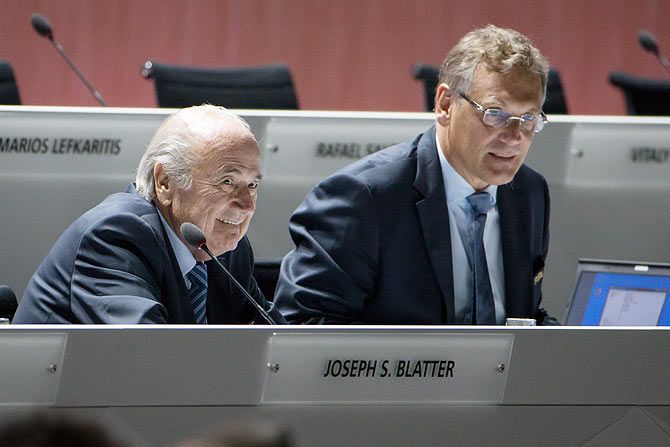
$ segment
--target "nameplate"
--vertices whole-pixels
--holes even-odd
[[[21,404],[36,405],[54,405],[56,398],[63,364],[63,360],[67,337],[66,333],[4,333],[0,328],[0,406]]]
[[[76,177],[88,175],[103,176],[118,176],[128,179],[132,178],[129,174],[137,165],[143,150],[155,130],[159,125],[164,116],[115,113],[54,112],[24,112],[3,114],[0,126],[0,173],[12,175],[54,175],[62,177]]]
[[[273,335],[270,341],[268,367],[261,402],[267,404],[309,404],[440,403],[467,403],[498,404],[502,402],[510,364],[513,334],[471,334],[459,333],[399,335],[386,333],[374,334],[281,333]]]
[[[426,130],[434,122],[434,117],[428,115],[394,116],[390,114],[382,118],[365,117],[365,115],[338,118],[296,117],[287,118],[277,117],[268,124],[265,144],[267,151],[264,158],[265,176],[271,176],[275,178],[310,177],[317,181],[359,159],[392,145],[405,141]]]
[[[668,187],[670,167],[670,126],[647,123],[614,126],[606,124],[592,124],[588,126],[575,126],[571,151],[573,155],[571,168],[567,177],[567,182],[574,185],[612,187],[618,189],[632,187],[637,189],[652,187]]]

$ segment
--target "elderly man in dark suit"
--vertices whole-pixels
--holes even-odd
[[[289,322],[302,323],[431,324],[504,324],[507,317],[534,318],[541,324],[555,323],[540,307],[543,270],[548,247],[549,195],[545,179],[523,163],[535,134],[541,131],[547,119],[541,109],[546,91],[548,62],[526,37],[515,31],[490,25],[466,34],[448,55],[443,64],[435,97],[436,124],[414,140],[386,149],[354,163],[318,184],[295,212],[290,221],[290,232],[296,247],[284,258],[275,301]]]
[[[153,137],[139,165],[135,184],[128,187],[126,191],[112,195],[80,217],[64,232],[32,277],[20,302],[12,323],[159,323],[182,324],[208,323],[213,324],[251,322],[257,318],[255,309],[216,264],[210,261],[204,252],[188,244],[179,230],[184,221],[193,223],[202,229],[210,249],[257,302],[270,312],[276,321],[284,321],[280,314],[265,300],[253,277],[253,255],[246,233],[256,205],[256,198],[261,180],[261,163],[258,145],[246,122],[223,108],[205,105],[181,110],[166,120]]]

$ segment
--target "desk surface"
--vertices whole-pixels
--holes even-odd
[[[666,349],[670,330],[657,328],[549,328],[397,327],[360,327],[324,326],[320,327],[68,326],[7,326],[0,328],[0,350],[5,349],[0,370],[0,383],[10,378],[16,386],[36,386],[34,381],[23,383],[20,376],[30,373],[24,369],[40,357],[34,337],[66,336],[55,402],[46,406],[114,420],[141,435],[152,446],[176,441],[224,418],[265,418],[285,422],[294,428],[300,445],[440,445],[448,438],[456,445],[485,445],[495,440],[500,445],[665,445],[669,442],[670,410],[670,350]],[[512,335],[514,340],[504,395],[501,404],[423,403],[342,405],[331,403],[300,405],[262,403],[262,395],[273,338],[288,334],[317,335],[326,341],[345,335],[406,338],[429,335],[435,337],[494,335]],[[19,340],[33,342],[22,350],[24,357],[13,351],[17,360],[8,363],[7,343]],[[11,405],[0,387],[0,418],[26,406]],[[39,374],[48,375],[51,360],[47,360]]]

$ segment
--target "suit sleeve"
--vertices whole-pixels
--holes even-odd
[[[296,248],[283,259],[275,300],[280,310],[290,323],[325,324],[341,324],[359,321],[366,299],[374,290],[378,259],[378,226],[375,218],[373,197],[369,188],[356,177],[345,175],[337,175],[326,180],[314,188],[294,214],[289,222],[289,230]]]
[[[83,323],[108,324],[166,323],[167,319],[167,310],[159,303],[160,295],[159,282],[164,256],[160,248],[159,240],[152,227],[138,216],[126,214],[106,218],[89,227],[83,236],[77,249],[72,277],[71,292],[72,313]]]

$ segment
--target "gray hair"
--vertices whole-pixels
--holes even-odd
[[[502,28],[492,25],[468,32],[451,50],[445,59],[440,70],[439,83],[446,83],[452,91],[462,91],[467,93],[471,88],[476,68],[482,63],[487,69],[500,73],[508,73],[514,68],[520,68],[530,74],[537,74],[541,81],[543,102],[546,95],[546,90],[549,65],[548,61],[532,43],[528,37],[512,29]]]
[[[225,144],[227,131],[232,128],[245,130],[251,133],[247,122],[225,108],[206,104],[183,109],[166,119],[156,132],[149,143],[143,156],[139,163],[135,182],[137,191],[140,196],[150,201],[155,198],[154,166],[158,163],[162,165],[168,177],[174,180],[179,188],[190,189],[192,181],[192,171],[197,158],[193,149],[204,147],[214,144]]]

